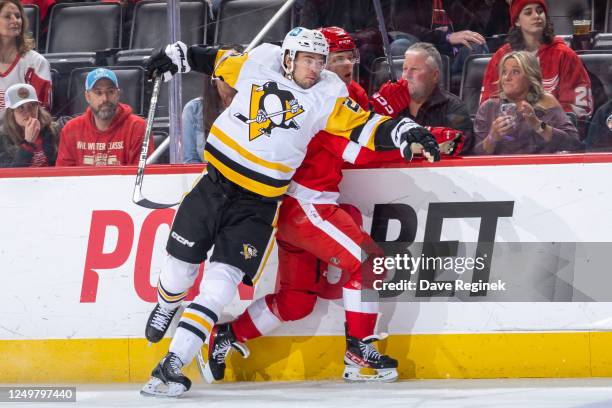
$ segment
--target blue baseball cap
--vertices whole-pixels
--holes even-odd
[[[114,86],[118,88],[118,81],[115,73],[109,69],[103,68],[98,68],[88,73],[86,78],[85,85],[87,91],[91,90],[98,80],[105,78],[113,82]]]

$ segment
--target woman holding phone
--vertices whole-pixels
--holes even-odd
[[[532,154],[579,150],[581,146],[577,130],[565,113],[561,105],[553,95],[544,91],[539,63],[534,54],[524,51],[516,51],[505,55],[499,65],[498,98],[489,99],[480,106],[474,122],[475,143],[474,154]]]

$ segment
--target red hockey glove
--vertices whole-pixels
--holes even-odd
[[[389,81],[382,85],[378,92],[373,94],[370,102],[375,113],[386,115],[395,118],[398,114],[409,106],[411,100],[406,80],[401,79],[400,81],[394,82]]]
[[[440,151],[443,155],[453,156],[457,156],[462,150],[465,140],[463,132],[451,128],[443,127],[431,127],[427,126],[426,129],[430,131],[438,143]]]

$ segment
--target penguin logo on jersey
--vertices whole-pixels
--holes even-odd
[[[243,250],[239,254],[243,255],[245,260],[249,260],[249,259],[257,257],[258,252],[256,248],[250,244],[243,244]]]
[[[292,129],[298,130],[300,128],[294,118],[305,111],[291,92],[286,90],[279,90],[277,82],[269,81],[260,86],[258,85],[252,85],[249,118],[240,113],[233,115],[244,123],[249,125],[249,140],[251,141],[263,135],[270,136],[273,128]]]

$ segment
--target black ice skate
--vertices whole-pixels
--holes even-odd
[[[157,343],[162,339],[167,331],[173,318],[177,312],[178,308],[171,310],[164,308],[158,303],[150,314],[145,331],[145,336],[150,343]]]
[[[218,325],[215,325],[211,333],[209,338],[208,357],[208,361],[205,366],[203,372],[204,379],[209,383],[216,381],[221,381],[224,377],[226,365],[225,362],[231,350],[236,349],[244,359],[249,356],[249,351],[245,344],[238,342],[231,328],[230,322]]]
[[[191,380],[182,374],[181,367],[184,365],[176,354],[169,352],[160,362],[153,371],[150,379],[141,390],[141,395],[146,396],[173,397],[178,397],[191,388]]]
[[[344,359],[345,365],[345,369],[343,375],[344,380],[348,382],[363,382],[367,381],[390,382],[397,380],[398,376],[397,370],[398,361],[386,355],[381,355],[371,343],[386,338],[387,334],[379,335],[373,335],[360,339],[350,336],[346,333],[346,339],[347,347]],[[359,371],[364,368],[373,369],[377,374],[363,374]]]

